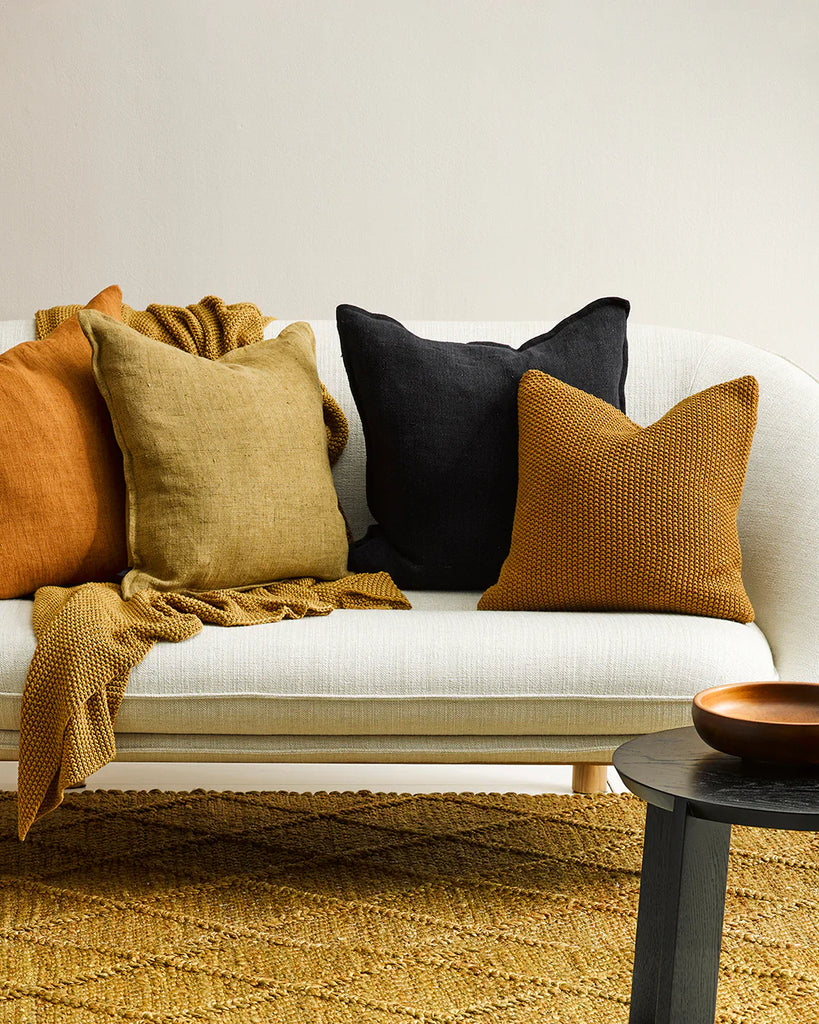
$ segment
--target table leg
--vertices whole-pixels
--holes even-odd
[[[731,825],[691,817],[685,800],[676,799],[673,812],[648,804],[647,812],[629,1024],[710,1024],[714,1023]]]

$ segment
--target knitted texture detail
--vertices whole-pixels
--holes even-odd
[[[225,590],[195,595],[144,590],[124,601],[116,584],[90,583],[71,588],[43,587],[35,595],[33,621],[37,645],[27,676],[21,709],[18,796],[18,833],[22,840],[35,820],[60,804],[65,790],[116,758],[113,724],[124,696],[130,672],[159,640],[178,642],[196,635],[204,625],[241,626],[328,614],[334,609],[409,608],[410,604],[385,573],[350,575],[338,581],[321,582],[308,578],[286,581],[245,591]]]
[[[653,425],[641,428],[613,406],[534,369],[524,374],[519,386],[519,484],[511,547],[497,583],[483,594],[478,608],[490,610],[611,610],[684,613],[751,622],[755,614],[742,583],[737,516],[756,420],[759,384],[751,375],[724,383],[684,399]]]
[[[216,296],[206,296],[199,302],[186,307],[153,303],[144,310],[136,310],[122,302],[122,322],[140,332],[157,340],[173,344],[191,353],[214,360],[228,351],[260,340],[265,326],[276,318],[263,316],[255,304],[248,302],[228,304]],[[38,338],[52,331],[60,322],[78,313],[81,306],[69,305],[40,310],[34,315]]]

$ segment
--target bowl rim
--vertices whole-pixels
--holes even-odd
[[[721,684],[699,691],[693,698],[693,707],[702,714],[712,716],[722,721],[740,723],[747,726],[761,728],[774,726],[778,728],[796,731],[801,730],[819,730],[819,723],[784,721],[769,719],[750,719],[716,710],[703,704],[703,699],[713,694],[737,688],[783,686],[803,688],[807,691],[814,690],[819,700],[819,682],[786,680],[756,680]]]

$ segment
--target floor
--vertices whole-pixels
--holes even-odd
[[[346,764],[130,763],[111,763],[88,779],[88,787],[103,789],[137,789],[188,790],[200,788],[218,790],[281,790],[298,792],[346,790],[370,790],[374,792],[474,792],[571,793],[571,766]],[[17,762],[0,762],[0,790],[16,790]],[[613,768],[608,769],[609,790],[621,793],[625,788]]]

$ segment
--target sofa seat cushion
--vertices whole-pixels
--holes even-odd
[[[115,728],[124,733],[279,735],[524,735],[633,734],[688,724],[690,699],[698,689],[733,681],[777,678],[768,643],[757,625],[684,615],[582,612],[477,612],[478,593],[410,592],[413,611],[337,610],[328,616],[232,629],[206,626],[198,636],[178,644],[158,643],[133,672]],[[23,684],[34,647],[30,600],[0,601],[0,729],[17,730]]]

